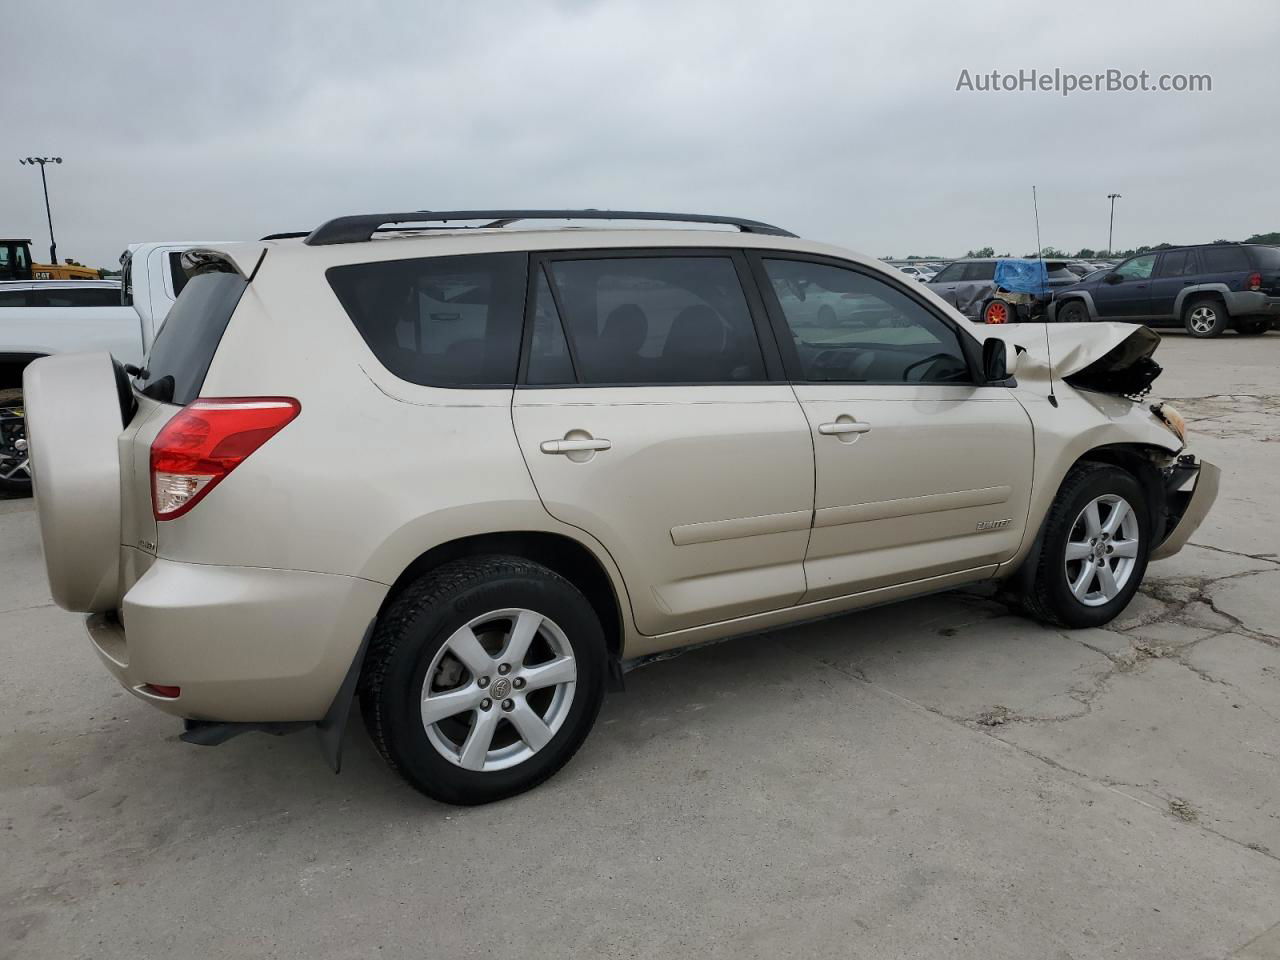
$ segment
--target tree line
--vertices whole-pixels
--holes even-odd
[[[1128,249],[1112,251],[1083,248],[1073,253],[1051,246],[1044,247],[1039,253],[1033,252],[1019,255],[1024,258],[1034,258],[1038,256],[1046,258],[1091,260],[1099,258],[1112,259],[1130,257],[1153,251],[1158,251],[1187,245],[1166,243],[1151,245],[1143,245]],[[1240,242],[1261,244],[1280,245],[1280,231],[1255,234],[1242,241],[1219,239],[1211,241],[1215,244],[1235,243]],[[981,248],[969,250],[964,254],[964,258],[1014,257],[1013,253],[1007,252],[997,254],[990,245]],[[909,255],[906,260],[946,260],[951,258],[935,256]],[[880,259],[893,260],[898,258],[888,256]]]

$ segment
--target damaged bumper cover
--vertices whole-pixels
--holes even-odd
[[[1217,498],[1220,480],[1220,468],[1204,460],[1197,461],[1189,455],[1185,455],[1169,470],[1168,481],[1172,488],[1167,493],[1168,533],[1149,555],[1151,561],[1164,559],[1178,553],[1200,526]]]

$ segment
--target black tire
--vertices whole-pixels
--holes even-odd
[[[1264,319],[1260,320],[1252,319],[1241,319],[1236,321],[1235,329],[1239,335],[1255,336],[1264,334],[1271,328],[1271,321]]]
[[[1132,474],[1115,466],[1084,462],[1076,465],[1069,471],[1046,517],[1042,545],[1032,586],[1022,601],[1023,609],[1035,619],[1057,626],[1072,628],[1097,627],[1111,621],[1125,608],[1136,592],[1145,574],[1152,536],[1149,506],[1142,487]],[[1126,500],[1137,522],[1139,543],[1133,566],[1119,593],[1110,601],[1094,606],[1086,605],[1072,593],[1067,578],[1078,568],[1066,558],[1067,543],[1081,513],[1096,498],[1110,495]]]
[[[1200,297],[1188,301],[1183,310],[1183,326],[1191,336],[1198,338],[1211,338],[1219,336],[1228,327],[1229,317],[1222,301],[1213,297]]]
[[[578,750],[593,725],[602,702],[608,657],[603,631],[591,604],[572,584],[544,566],[513,556],[486,556],[452,561],[410,583],[387,607],[375,628],[360,681],[361,707],[367,729],[382,758],[411,785],[423,793],[446,803],[469,805],[491,802],[531,789],[557,772]],[[447,759],[430,740],[420,711],[427,670],[455,630],[488,613],[515,608],[530,610],[554,621],[566,638],[577,666],[576,684],[562,724],[547,743],[523,761],[505,769],[487,771],[469,770]],[[468,713],[469,723],[479,723],[479,711]],[[498,702],[490,707],[502,723]],[[515,726],[508,722],[508,735],[516,735]]]
[[[20,388],[0,390],[0,473],[7,473],[17,465],[15,458],[21,456],[21,452],[14,447],[15,441],[26,440],[25,421],[11,416],[11,411],[22,409],[23,395]],[[0,494],[10,497],[19,497],[30,496],[32,492],[32,484],[29,472],[9,477],[0,477]]]
[[[1056,314],[1056,321],[1064,323],[1073,323],[1088,322],[1090,318],[1087,307],[1083,300],[1073,299],[1062,304]]]

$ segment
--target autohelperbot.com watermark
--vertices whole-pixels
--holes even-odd
[[[1151,92],[1160,93],[1212,93],[1212,78],[1210,74],[1154,73],[1144,70],[1135,72],[1113,69],[1091,73],[1077,73],[1056,68],[1052,70],[1022,69],[1015,72],[1003,72],[996,70],[981,72],[961,69],[955,88],[956,92],[1001,93],[1031,92],[1058,94],[1064,97],[1077,93]]]

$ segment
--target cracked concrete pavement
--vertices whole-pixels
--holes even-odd
[[[1280,334],[1202,342],[1170,334],[1156,356],[1167,367],[1156,392],[1187,412],[1198,451],[1223,466],[1221,499],[1189,549],[1151,567],[1140,597],[1108,629],[1056,632],[1014,615],[984,589],[946,594],[692,651],[630,674],[627,694],[610,698],[586,747],[559,777],[526,796],[480,809],[448,809],[413,794],[382,767],[358,726],[348,732],[346,771],[332,777],[309,737],[247,736],[215,750],[179,744],[176,724],[120,691],[95,662],[75,617],[50,606],[29,503],[0,504],[0,958],[489,956],[1138,957],[1280,957],[1280,442]]]

